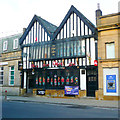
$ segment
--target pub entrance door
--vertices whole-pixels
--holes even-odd
[[[98,88],[98,79],[97,75],[98,77],[97,73],[97,69],[95,68],[91,68],[87,70],[87,96],[95,97],[95,92]]]

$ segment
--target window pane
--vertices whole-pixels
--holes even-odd
[[[41,57],[41,45],[39,48],[39,60]]]
[[[71,51],[71,56],[73,56],[73,42],[69,43],[71,44],[70,53]]]
[[[10,81],[10,84],[14,84],[14,81]]]
[[[76,55],[76,41],[74,41],[74,55]]]
[[[45,45],[45,58],[47,58],[47,45]]]
[[[57,57],[59,57],[59,52],[60,54],[59,48],[60,50],[59,46],[60,46],[58,43],[57,48]]]
[[[14,71],[11,71],[11,75],[14,75]]]
[[[82,40],[82,55],[85,55],[85,40]]]
[[[80,41],[77,41],[77,47],[78,55],[80,55],[81,48],[80,47]]]
[[[42,46],[42,58],[44,58],[44,46]]]
[[[67,42],[67,56],[70,56],[70,49],[69,42]]]
[[[48,45],[48,58],[50,58],[50,45]]]
[[[0,76],[0,80],[3,80],[3,76]]]
[[[107,53],[106,57],[109,59],[110,58],[115,58],[115,47],[114,43],[109,43],[111,44],[106,44],[106,55]]]
[[[12,65],[11,70],[14,70],[14,66],[13,67]]]
[[[66,43],[64,43],[64,56],[66,56]]]
[[[3,72],[0,72],[0,75],[3,75]]]
[[[0,81],[0,84],[3,84],[3,81]]]
[[[14,80],[14,76],[11,76],[11,80]]]
[[[60,46],[60,57],[64,56],[63,55],[63,43],[61,43]]]
[[[3,67],[0,67],[0,70],[3,70]]]

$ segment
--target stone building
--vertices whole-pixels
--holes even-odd
[[[7,90],[7,94],[10,95],[18,95],[20,94],[21,86],[20,70],[18,70],[18,64],[20,60],[21,62],[21,50],[19,44],[19,38],[20,38],[22,34],[20,34],[22,33],[6,37],[0,39],[1,44],[0,45],[0,56],[1,54],[0,61],[1,59],[0,64],[0,87],[2,87],[2,91],[4,94],[5,90]]]
[[[112,14],[101,16],[97,19],[98,38],[98,67],[99,65],[98,69],[99,73],[98,71],[99,78],[98,76],[99,82],[98,81],[99,88],[99,89],[100,90],[96,91],[96,99],[111,100],[118,100],[118,99],[120,96],[120,87],[119,89],[120,83],[120,47],[120,13],[114,13],[116,14]],[[99,13],[100,13],[101,13],[100,9],[99,11],[98,9]],[[98,14],[100,15],[102,14]]]

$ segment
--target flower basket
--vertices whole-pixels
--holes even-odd
[[[72,67],[76,65],[73,63],[69,63],[69,67]]]
[[[43,68],[45,69],[49,68],[49,64],[43,64]]]
[[[62,63],[58,63],[57,66],[58,67],[62,67]]]

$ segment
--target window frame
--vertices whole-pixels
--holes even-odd
[[[17,49],[18,47],[18,38],[17,38],[13,40],[13,49]],[[16,45],[15,42],[16,40],[17,42],[17,46],[14,45]]]
[[[10,86],[14,86],[14,84],[12,84],[11,83],[11,76],[14,76],[14,83],[15,83],[15,67],[13,66],[10,66],[9,69],[9,84]],[[14,73],[14,75],[11,75],[11,72],[13,71]],[[12,70],[10,69],[13,67],[14,67],[14,70]]]
[[[8,48],[8,41],[4,41],[3,44],[3,51],[6,51]]]
[[[115,59],[115,42],[109,42],[105,43],[105,55],[106,59]],[[111,45],[109,44],[114,44],[114,57],[109,57],[107,53],[107,45]]]
[[[0,84],[1,85],[2,85],[3,85],[4,75],[4,71],[4,67],[0,67]],[[3,78],[3,79],[1,79],[2,76]],[[3,83],[1,84],[1,80],[2,82]],[[3,74],[3,75],[1,74],[2,72]]]

